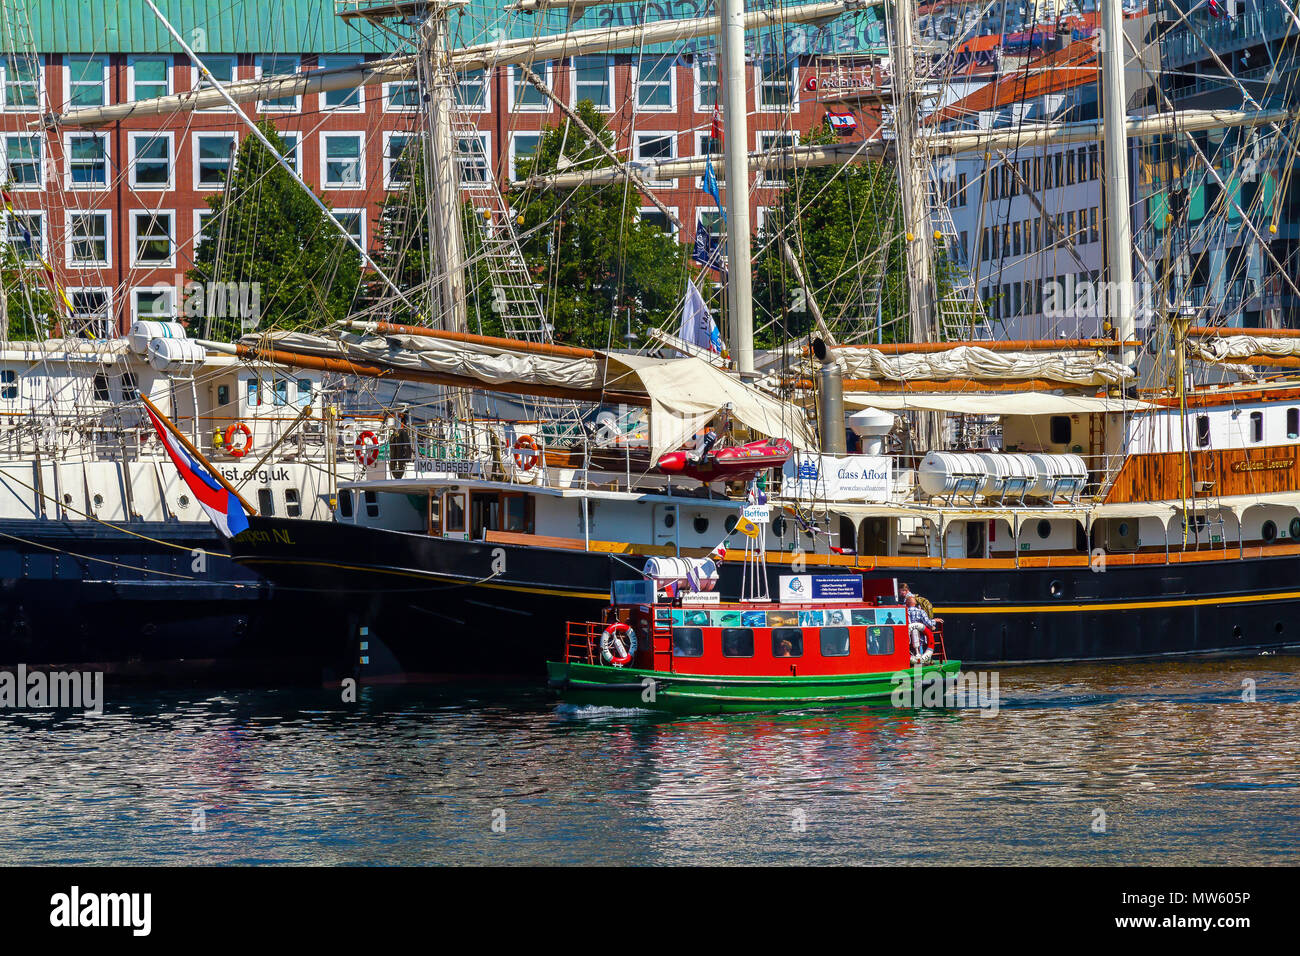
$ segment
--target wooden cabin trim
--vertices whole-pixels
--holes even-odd
[[[1297,455],[1300,445],[1263,445],[1244,449],[1202,449],[1183,452],[1132,453],[1124,462],[1105,499],[1105,503],[1120,503],[1179,500],[1184,497],[1211,505],[1221,497],[1265,494],[1300,490],[1300,470]],[[1209,492],[1196,493],[1197,482],[1213,482]],[[1179,479],[1182,474],[1186,475],[1185,483]]]

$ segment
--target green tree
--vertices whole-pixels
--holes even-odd
[[[52,326],[63,309],[55,309],[53,297],[38,265],[33,265],[24,259],[24,246],[0,241],[0,282],[3,291],[0,299],[7,321],[7,338],[12,341],[38,339],[54,333]]]
[[[667,324],[680,305],[687,271],[683,245],[652,222],[641,221],[637,211],[643,202],[635,190],[625,198],[626,184],[621,180],[615,185],[559,190],[517,189],[510,194],[511,203],[521,220],[525,257],[538,282],[544,283],[545,312],[556,342],[602,348],[621,341],[629,308],[639,322],[654,326]],[[545,130],[532,157],[518,162],[520,178],[567,169],[586,170],[611,166],[612,162],[577,125],[567,120],[563,125]],[[612,150],[615,141],[605,118],[586,100],[577,107],[582,121]]]
[[[219,283],[256,283],[258,311],[257,328],[318,328],[347,315],[353,303],[360,275],[360,258],[320,209],[256,138],[250,136],[240,145],[225,190],[207,201],[215,214],[207,223],[204,239],[198,243],[187,278],[210,289]],[[233,309],[214,309],[221,314],[195,315],[193,294],[187,295],[186,313],[192,326],[197,321],[208,337],[234,339],[243,333],[243,317],[229,314]],[[281,153],[286,147],[271,124],[265,121],[258,126]]]
[[[755,266],[756,345],[771,347],[808,333],[815,327],[806,296],[814,296],[828,322],[861,321],[874,327],[877,295],[880,299],[885,341],[907,340],[908,326],[891,320],[908,314],[901,202],[894,167],[873,160],[845,166],[834,165],[785,172],[788,187],[782,192],[780,205],[769,211],[759,237]],[[800,289],[779,245],[784,237],[798,256],[809,288]],[[836,137],[825,123],[802,142],[811,144],[835,142]]]

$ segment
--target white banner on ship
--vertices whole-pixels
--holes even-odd
[[[836,456],[796,455],[786,462],[783,471],[783,493],[805,498],[845,501],[885,502],[889,500],[892,486],[892,459],[886,456]]]

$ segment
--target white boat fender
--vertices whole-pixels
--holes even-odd
[[[609,625],[602,634],[600,643],[602,662],[618,667],[623,667],[631,661],[637,649],[637,640],[635,631],[628,624],[619,622]]]

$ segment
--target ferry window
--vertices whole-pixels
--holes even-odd
[[[288,488],[285,492],[286,513],[288,517],[301,517],[301,504],[298,490],[294,488]]]
[[[432,535],[436,535],[441,534],[441,497],[430,494],[428,498],[428,510],[429,532]]]
[[[1277,534],[1277,527],[1274,521],[1270,520],[1266,520],[1263,524],[1261,530],[1262,537],[1265,543],[1271,543],[1276,540]]]
[[[259,383],[257,379],[248,379],[246,392],[247,398],[247,404],[250,408],[261,404]]]
[[[1037,522],[1036,530],[1038,537],[1045,540],[1051,536],[1051,522],[1045,519],[1043,519]]]
[[[1250,441],[1253,443],[1259,443],[1263,441],[1263,413],[1259,411],[1250,413]]]
[[[274,394],[273,399],[273,404],[277,406],[283,406],[288,404],[288,381],[282,378],[274,380],[273,387]]]
[[[446,532],[463,532],[465,528],[465,515],[463,499],[459,494],[447,494],[444,513],[444,526]]]
[[[0,385],[4,386],[0,392],[5,399],[13,399],[18,397],[18,388],[16,384],[16,372],[13,370],[4,370],[0,372]]]
[[[228,405],[230,401],[230,389],[228,385],[219,385],[217,389],[217,403],[221,406]]]
[[[823,627],[820,631],[820,648],[822,657],[831,657],[846,656],[850,653],[849,629],[845,627]]]
[[[890,626],[872,626],[867,628],[867,646],[868,654],[875,655],[890,655],[894,653],[894,639],[895,635],[894,628]]]
[[[311,403],[313,395],[314,382],[308,378],[302,378],[297,381],[297,401],[299,405],[305,406]]]
[[[129,372],[122,375],[122,387],[123,399],[128,402],[133,401],[138,398],[138,388],[136,378],[134,374]]]
[[[93,381],[94,399],[97,401],[111,401],[111,396],[107,376],[103,373],[95,373]]]
[[[749,628],[723,628],[721,633],[722,641],[722,652],[724,657],[752,657],[754,652],[753,630]]]
[[[343,491],[339,493],[338,502],[338,510],[341,517],[347,519],[353,518],[353,502],[352,493],[348,491]]]
[[[772,657],[801,657],[803,653],[803,633],[801,628],[773,628],[771,636],[772,642]]]
[[[724,526],[726,534],[730,535],[734,530],[738,522],[736,515],[729,515],[724,522]]]
[[[1050,417],[1050,441],[1054,444],[1069,445],[1071,438],[1071,422],[1069,416],[1059,415]]]
[[[1287,409],[1287,420],[1286,418],[1287,436],[1290,440],[1300,438],[1300,408],[1294,407]]]
[[[701,628],[675,627],[673,631],[673,656],[678,657],[700,657],[703,653],[703,640]]]
[[[275,513],[274,500],[271,489],[267,488],[260,488],[258,491],[258,509],[261,515],[266,516],[273,516]]]
[[[376,491],[365,491],[363,497],[367,517],[374,518],[378,518],[380,510]]]
[[[1300,539],[1300,517],[1292,518],[1289,524],[1289,536],[1293,539]]]
[[[707,532],[709,527],[709,517],[698,515],[693,518],[693,527],[696,533],[703,534]]]
[[[1197,447],[1207,447],[1210,443],[1210,423],[1208,415],[1198,415],[1196,418],[1196,439]]]
[[[512,495],[505,498],[505,530],[510,532],[533,533],[533,523],[531,519],[530,499],[523,495]]]
[[[783,515],[778,515],[771,523],[771,532],[778,538],[783,538],[786,530],[786,522]]]

